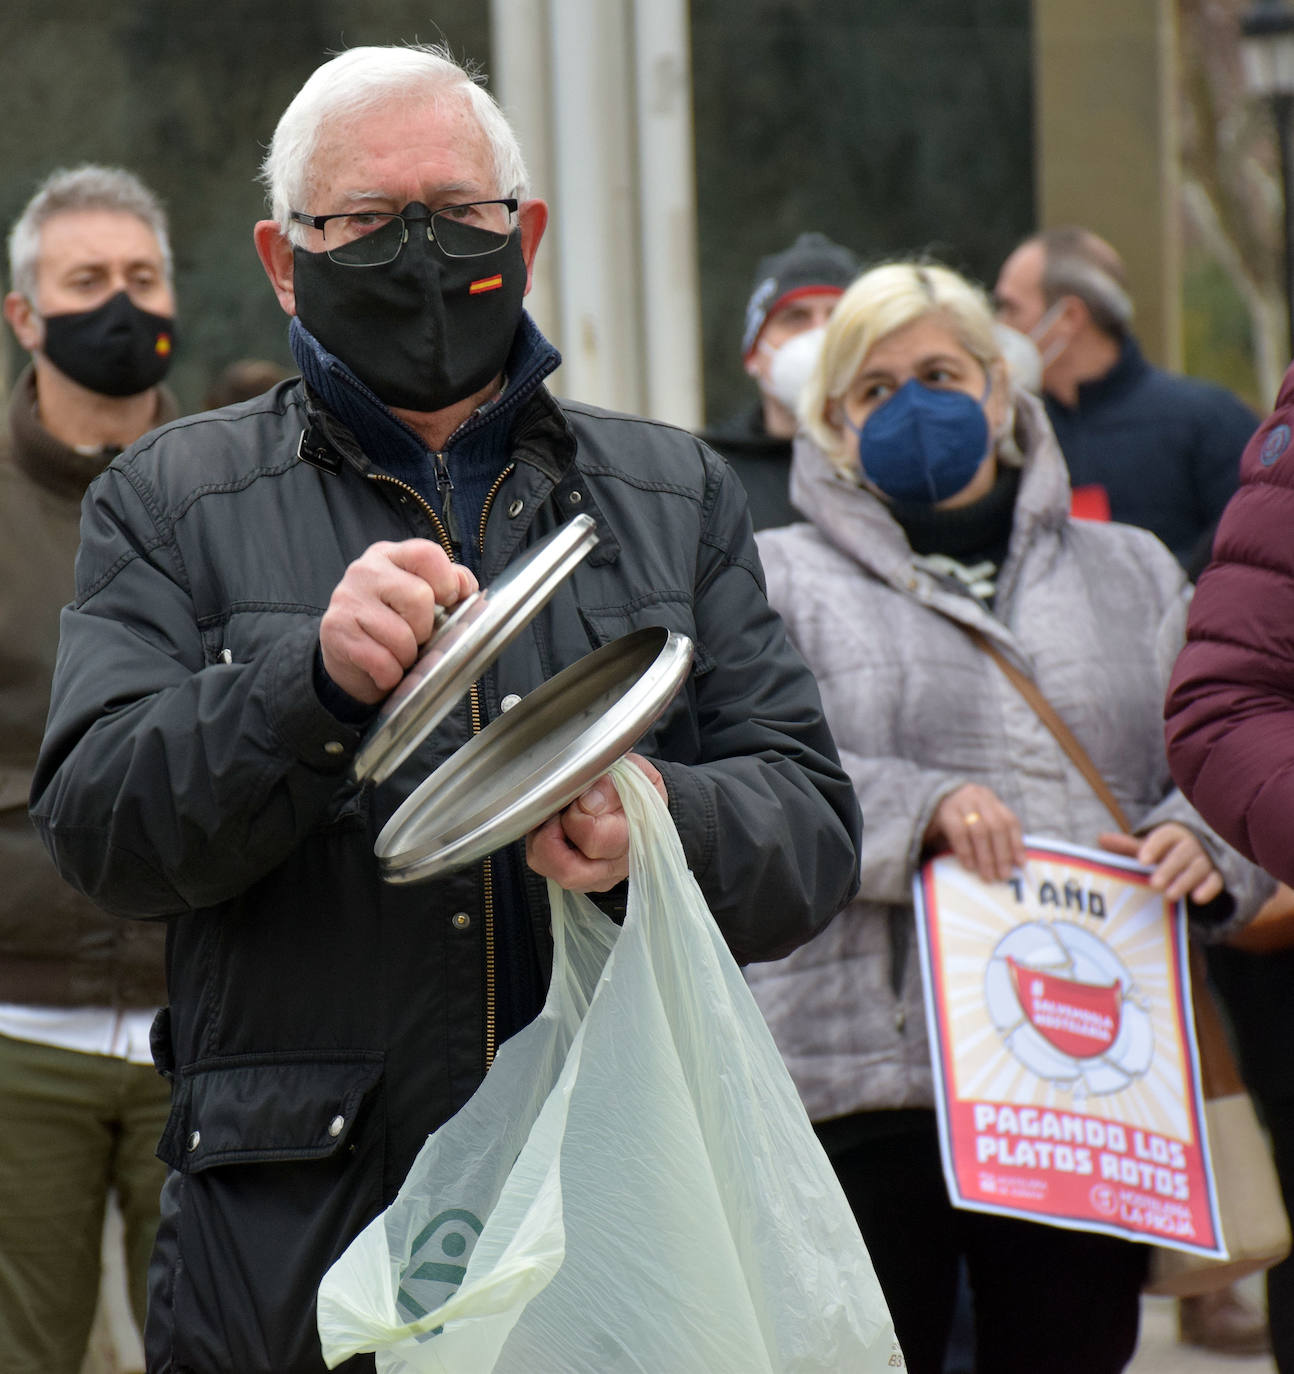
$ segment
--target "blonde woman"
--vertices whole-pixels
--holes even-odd
[[[987,880],[1004,880],[1021,858],[1024,832],[1126,852],[1155,867],[1154,883],[1197,904],[1198,919],[1218,925],[1247,917],[1267,890],[1262,876],[1212,834],[1173,786],[1165,761],[1160,710],[1186,607],[1182,571],[1163,544],[1139,528],[1071,521],[1066,469],[1039,402],[1011,389],[984,294],[954,272],[934,264],[892,263],[868,271],[845,292],[828,325],[818,369],[803,393],[790,496],[809,521],[758,535],[771,598],[820,683],[826,714],[865,815],[859,895],[821,934],[785,959],[748,968],[751,983],[855,1210],[913,1374],[940,1374],[960,1262],[966,1260],[975,1303],[978,1369],[996,1374],[1114,1374],[1135,1350],[1146,1247],[1110,1237],[950,1208],[940,1166],[910,888],[922,859],[942,848]],[[1126,838],[1036,714],[965,631],[976,628],[1035,680],[1095,760],[1138,832]]]

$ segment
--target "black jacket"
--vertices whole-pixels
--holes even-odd
[[[727,422],[702,432],[699,437],[727,460],[739,477],[746,492],[753,526],[756,530],[784,526],[805,519],[790,501],[789,488],[792,440],[769,435],[765,429],[762,405],[756,402]]]
[[[361,1226],[392,1200],[425,1136],[464,1103],[482,1079],[492,1038],[494,912],[483,865],[422,886],[384,886],[371,851],[377,830],[415,783],[468,738],[475,724],[465,701],[387,784],[372,789],[347,780],[358,735],[321,707],[311,677],[320,616],[347,564],[375,540],[439,536],[429,507],[371,467],[351,436],[291,382],[252,402],[169,425],[126,452],[92,488],[84,512],[75,604],[65,612],[50,720],[33,790],[33,816],[64,875],[111,910],[168,916],[169,1024],[158,1025],[157,1053],[174,1074],[174,1112],[158,1152],[170,1166],[150,1300],[150,1371],[320,1371],[313,1298],[321,1274]],[[719,459],[689,435],[664,425],[556,402],[541,388],[513,422],[511,466],[486,509],[482,582],[490,583],[519,551],[575,512],[596,518],[599,544],[479,684],[480,720],[494,718],[504,695],[527,692],[598,645],[642,625],[668,626],[694,638],[697,656],[688,683],[638,748],[660,766],[689,861],[737,958],[774,958],[808,938],[851,896],[857,875],[857,806],[823,719],[816,686],[769,607],[740,488]],[[522,866],[534,940],[547,949],[546,887]]]

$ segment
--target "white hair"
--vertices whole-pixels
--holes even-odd
[[[312,163],[322,136],[336,121],[361,115],[385,103],[420,98],[436,101],[446,97],[463,101],[474,116],[489,146],[493,163],[496,196],[523,199],[528,193],[528,177],[516,135],[492,96],[483,88],[481,74],[460,64],[444,45],[412,45],[402,46],[369,46],[346,50],[314,70],[281,116],[262,165],[260,178],[266,186],[270,212],[287,238],[296,243],[304,242],[304,231],[288,218],[291,211],[307,209],[317,173]]]
[[[157,239],[168,284],[171,280],[173,268],[166,213],[159,198],[133,173],[122,168],[87,163],[74,168],[55,170],[42,182],[13,225],[7,238],[11,289],[33,302],[36,294],[41,230],[49,220],[63,213],[86,211],[106,211],[133,215],[147,225]]]

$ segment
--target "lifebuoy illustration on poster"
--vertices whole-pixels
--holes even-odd
[[[1038,1077],[1069,1088],[1078,1098],[1122,1091],[1150,1069],[1154,1055],[1154,1036],[1148,1007],[1124,961],[1098,936],[1070,921],[1028,921],[1005,934],[995,948],[984,975],[985,1004],[1009,1051]]]

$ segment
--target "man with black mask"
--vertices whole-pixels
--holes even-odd
[[[170,1167],[151,1279],[147,1345],[150,1371],[322,1374],[314,1303],[321,1276],[354,1235],[393,1198],[426,1136],[471,1098],[501,1042],[539,1012],[552,959],[545,877],[624,909],[628,830],[618,793],[605,776],[521,840],[447,875],[408,885],[382,883],[374,838],[413,785],[521,698],[600,644],[643,626],[681,631],[697,646],[690,679],[636,747],[638,766],[664,796],[717,925],[743,962],[786,952],[824,925],[856,884],[858,815],[812,680],[767,602],[741,488],[723,460],[682,430],[553,398],[543,383],[560,359],[521,307],[548,210],[529,194],[516,137],[486,91],[441,49],[388,47],[345,51],[312,74],[278,123],[265,163],[272,217],[255,226],[256,247],[284,311],[301,377],[242,405],[170,425],[121,456],[86,496],[76,605],[68,611],[32,812],[62,871],[115,910],[167,917],[169,1014],[154,1026],[154,1052],[173,1082],[173,1110],[158,1151]],[[390,777],[360,786],[349,774],[364,729],[430,637],[438,613],[499,576],[539,540],[581,514],[590,516],[597,543],[466,695]]]
[[[88,165],[51,174],[23,210],[8,237],[12,289],[3,302],[5,317],[32,360],[15,385],[0,442],[0,625],[0,714],[6,725],[0,751],[0,1153],[0,1345],[6,1370],[75,1374],[82,1364],[98,1292],[104,1211],[110,1188],[116,1194],[125,1224],[127,1274],[135,1317],[143,1330],[147,1274],[164,1171],[154,1152],[170,1095],[152,1065],[147,1032],[163,996],[163,929],[154,924],[121,922],[87,900],[59,876],[28,820],[25,803],[44,725],[57,645],[60,608],[72,598],[80,500],[88,484],[122,448],[177,412],[161,385],[174,345],[174,304],[165,216],[155,195],[127,170]]]

